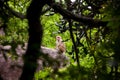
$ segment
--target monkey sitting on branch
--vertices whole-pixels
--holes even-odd
[[[56,48],[59,52],[60,54],[65,53],[66,49],[64,42],[62,41],[62,37],[60,36],[56,36]]]
[[[55,48],[55,51],[56,53],[60,53],[60,54],[65,53],[66,49],[64,42],[62,41],[62,37],[61,36],[56,36],[56,48]],[[47,48],[47,47],[41,46],[41,50],[45,51],[46,53],[47,51],[54,51],[54,49]],[[28,43],[25,43],[23,48],[25,50],[27,49],[27,45],[28,45]],[[44,49],[45,49],[45,50]],[[56,51],[57,51],[57,52]],[[43,52],[44,53],[44,52]]]

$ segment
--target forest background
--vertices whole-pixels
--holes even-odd
[[[19,44],[23,45],[24,43],[28,42],[28,48],[25,55],[24,56],[24,60],[25,64],[23,68],[23,72],[21,76],[20,80],[32,80],[33,78],[36,80],[55,80],[53,79],[60,80],[119,80],[120,78],[120,22],[120,10],[119,12],[120,5],[120,1],[118,0],[77,0],[45,0],[47,1],[41,0],[0,0],[0,44],[3,46],[9,45],[12,46],[10,52],[5,53],[5,54],[4,58],[8,57],[9,55],[14,60],[16,60],[17,55],[16,54],[15,49]],[[43,45],[49,48],[55,48],[55,37],[58,35],[62,36],[64,42],[66,46],[66,51],[65,55],[70,58],[69,59],[70,63],[65,67],[60,69],[55,73],[54,74],[52,69],[48,67],[44,67],[44,69],[39,71],[40,72],[35,72],[35,71],[37,67],[35,66],[28,68],[34,64],[36,65],[36,60],[40,57],[42,53],[41,53],[37,50],[40,49],[40,45]],[[33,48],[33,45],[35,45],[38,47]],[[34,53],[38,53],[39,54],[34,54]],[[2,74],[1,71],[0,74]],[[30,57],[33,56],[35,57]],[[2,80],[2,75],[1,78]]]

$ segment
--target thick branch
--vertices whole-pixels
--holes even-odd
[[[49,5],[56,11],[62,15],[63,16],[69,19],[72,19],[76,21],[81,22],[87,25],[96,26],[106,26],[107,22],[104,22],[100,20],[91,18],[78,15],[76,15],[69,11],[64,9],[59,5],[55,3],[51,3],[53,4],[47,4]]]

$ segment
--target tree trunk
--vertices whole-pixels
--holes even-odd
[[[40,23],[40,14],[41,16],[42,7],[45,5],[46,1],[42,0],[32,0],[32,1],[29,7],[28,8],[27,12],[27,16],[29,27],[28,32],[29,30],[29,36],[28,47],[25,55],[24,56],[24,63],[23,72],[21,76],[20,80],[33,80],[35,71],[36,71],[37,65],[37,61],[36,61],[40,55],[40,46],[41,44],[43,31],[42,26]]]

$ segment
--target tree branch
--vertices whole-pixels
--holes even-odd
[[[56,11],[66,18],[68,19],[72,19],[76,21],[84,23],[85,25],[98,26],[106,26],[107,22],[104,22],[100,20],[87,17],[74,14],[71,12],[67,10],[66,10],[63,8],[58,4],[54,3],[50,4],[48,2],[48,6],[49,5]]]
[[[73,32],[72,28],[72,24],[71,20],[68,20],[69,24],[69,28],[71,28],[69,30],[72,41],[74,48],[76,57],[78,69],[80,72],[80,63],[79,58],[77,44],[76,46],[75,40],[73,34],[72,30]]]
[[[16,11],[11,8],[6,4],[3,3],[5,2],[0,1],[3,6],[2,6],[0,6],[1,7],[5,6],[4,7],[9,11],[10,14],[6,14],[9,15],[11,14],[21,19],[26,19],[26,15],[25,15],[22,13]],[[42,14],[42,15],[47,12],[47,11],[51,9],[50,7],[40,13]]]
[[[6,5],[4,5],[7,10],[15,16],[21,19],[26,19],[26,15],[23,14],[19,12],[13,10],[13,9]]]

